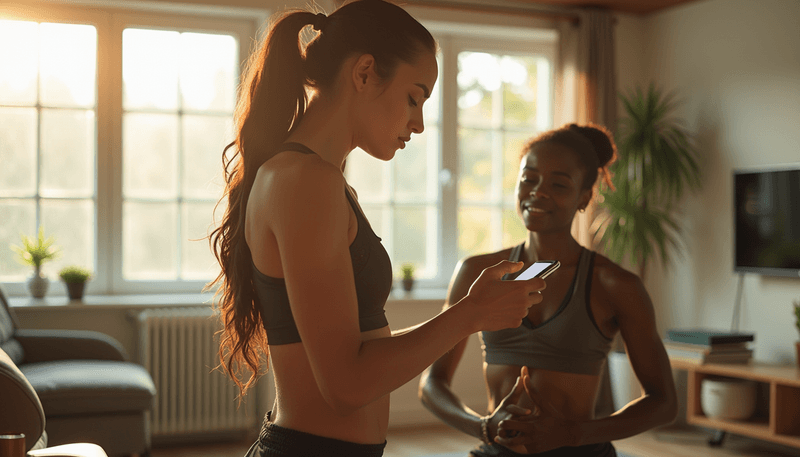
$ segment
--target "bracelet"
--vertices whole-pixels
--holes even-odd
[[[485,444],[489,445],[493,444],[490,438],[489,425],[489,416],[481,416],[481,439]]]

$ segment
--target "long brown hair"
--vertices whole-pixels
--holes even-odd
[[[426,29],[400,7],[381,0],[361,0],[344,5],[329,16],[301,10],[289,10],[272,16],[268,33],[263,43],[250,57],[246,65],[235,113],[236,139],[223,150],[222,159],[226,189],[218,205],[227,201],[227,207],[220,223],[210,234],[210,244],[221,267],[221,273],[205,289],[218,285],[215,297],[223,327],[219,332],[220,340],[219,354],[222,368],[234,380],[243,395],[261,374],[260,367],[268,365],[268,343],[261,316],[259,300],[254,291],[252,257],[244,235],[247,202],[258,168],[271,157],[302,117],[308,102],[306,88],[311,87],[322,91],[331,90],[344,60],[354,55],[370,54],[375,58],[377,75],[385,80],[391,79],[399,62],[414,63],[422,51],[436,52],[435,40]],[[304,48],[300,39],[301,30],[310,25],[319,32]],[[239,375],[249,373],[249,378],[243,383]]]

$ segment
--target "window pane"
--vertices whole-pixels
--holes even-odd
[[[40,192],[42,196],[57,197],[70,196],[93,197],[95,177],[95,118],[93,110],[57,110],[43,109],[41,116],[41,183]]]
[[[348,156],[346,166],[346,175],[348,183],[358,192],[359,196],[363,196],[370,201],[376,200],[381,201],[388,201],[390,197],[390,189],[388,176],[390,163],[375,159],[359,148],[355,148]]]
[[[458,103],[458,121],[460,125],[478,126],[487,124],[492,125],[496,123],[498,111],[494,109],[494,93],[500,89],[501,83],[501,70],[498,57],[487,53],[463,52],[458,55],[459,66],[458,79],[459,92]]]
[[[403,263],[409,262],[414,264],[417,270],[414,276],[418,278],[433,277],[436,273],[436,264],[434,260],[436,255],[437,223],[435,216],[435,210],[431,210],[432,207],[418,206],[395,208],[394,221],[394,241],[392,254],[393,264],[396,271]]]
[[[127,202],[123,204],[123,277],[128,280],[172,280],[177,279],[177,245],[178,220],[177,203],[149,203]]]
[[[233,110],[235,99],[235,92],[237,83],[236,64],[238,57],[236,40],[232,36],[191,33],[183,33],[180,37],[180,84],[183,108],[189,110],[207,110],[228,112]]]
[[[503,209],[503,228],[502,247],[508,247],[519,244],[527,239],[527,230],[516,210],[517,209]]]
[[[491,228],[492,212],[490,209],[465,206],[460,206],[458,213],[458,254],[459,258],[480,253],[489,253],[492,249],[492,226]]]
[[[123,105],[125,109],[178,109],[178,100],[179,32],[167,31],[136,29],[129,28],[123,31]]]
[[[177,161],[178,153],[178,119],[177,115],[129,113],[123,116],[123,190],[125,197],[152,198],[177,198],[178,185]]]
[[[38,24],[34,22],[0,20],[0,104],[25,105],[35,106],[37,99],[36,87],[39,55],[38,50]]]
[[[428,128],[420,135],[415,135],[411,142],[407,143],[405,149],[397,151],[396,157],[392,160],[395,173],[395,199],[400,202],[425,201],[433,200],[437,198],[436,179],[437,175],[434,170],[438,167],[438,128]]]
[[[204,116],[184,115],[182,119],[183,158],[182,163],[182,191],[185,197],[192,198],[208,198],[216,200],[221,196],[224,184],[222,176],[222,153],[225,147],[232,139],[232,124],[230,116]]]
[[[9,249],[11,244],[21,246],[21,233],[30,236],[36,236],[36,208],[34,200],[22,199],[0,200],[0,215],[2,215],[2,223],[0,223],[0,246],[3,250],[3,255],[0,255],[0,281],[21,281],[31,274],[32,267],[20,263],[16,260],[17,254]]]
[[[519,177],[520,164],[522,152],[526,142],[534,135],[520,132],[506,132],[504,136],[504,147],[503,192],[505,203],[510,204],[516,202],[516,187]]]
[[[500,61],[503,78],[503,96],[504,122],[507,127],[532,128],[536,125],[537,103],[538,88],[536,59],[512,56],[503,56]]]
[[[61,255],[51,263],[47,264],[50,273],[54,275],[64,266],[77,264],[95,271],[95,232],[94,201],[86,199],[87,200],[44,200],[41,204],[42,227],[44,227],[45,234],[54,236],[56,245],[61,249]]]
[[[40,97],[41,104],[46,106],[91,107],[95,106],[96,78],[97,34],[94,27],[90,25],[41,23]]]
[[[207,237],[211,229],[213,207],[215,203],[190,203],[182,205],[182,215],[181,234],[182,252],[181,275],[182,279],[191,279],[210,280],[218,274],[219,267],[210,249]]]
[[[442,71],[442,57],[441,52],[437,52],[437,57],[438,73],[437,82],[433,88],[429,98],[423,105],[423,117],[426,128],[429,128],[440,121],[441,101]]]
[[[37,121],[36,108],[0,108],[0,164],[4,164],[0,168],[0,196],[34,196],[36,191]]]
[[[459,199],[465,199],[471,201],[486,201],[492,197],[492,156],[493,132],[474,129],[459,128]]]

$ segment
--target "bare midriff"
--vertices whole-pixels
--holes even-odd
[[[386,439],[389,414],[389,394],[384,396],[350,414],[344,416],[336,412],[323,398],[311,369],[302,343],[270,346],[271,369],[275,380],[276,388],[276,405],[273,411],[273,418],[275,425],[316,435],[362,444],[382,444]],[[392,336],[389,326],[361,333],[363,341]]]
[[[600,375],[577,374],[538,369],[529,367],[532,384],[541,397],[546,400],[567,419],[576,420],[589,420],[593,418],[596,397],[600,379]],[[517,378],[520,374],[521,366],[488,364],[485,369],[485,373],[489,395],[488,412],[493,411],[508,394],[512,390]],[[533,404],[529,396],[523,393],[518,403],[522,407],[534,410]]]

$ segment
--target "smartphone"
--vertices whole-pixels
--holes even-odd
[[[526,280],[535,277],[545,278],[548,276],[560,267],[560,262],[556,260],[544,260],[535,262],[517,276],[514,280]]]

